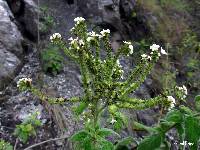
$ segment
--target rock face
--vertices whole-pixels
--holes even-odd
[[[33,0],[7,0],[8,3],[17,20],[18,20],[21,25],[21,29],[26,35],[30,40],[37,41],[38,33],[38,22],[39,24],[38,18],[39,10],[36,4]]]
[[[17,27],[14,22],[10,21],[13,17],[6,2],[2,0],[0,0],[0,25],[1,23],[0,30],[0,57],[1,55],[0,62],[0,90],[4,88],[7,84],[13,77],[17,71],[21,64],[20,58],[22,57],[23,49],[21,44],[23,39]]]
[[[130,27],[127,23],[123,21],[121,14],[122,9],[124,11],[129,11],[127,12],[124,12],[124,14],[126,13],[126,17],[129,14],[134,6],[134,1],[132,2],[131,3],[126,0],[121,2],[120,0],[89,0],[81,1],[83,0],[78,0],[79,9],[80,9],[84,16],[84,17],[91,18],[93,23],[95,23],[102,26],[103,27],[108,28],[112,30],[112,32],[117,31],[119,32],[123,39],[130,39],[130,34],[129,36],[130,31]]]

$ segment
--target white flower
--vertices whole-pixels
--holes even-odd
[[[147,58],[147,55],[146,54],[142,54],[141,57],[143,58]]]
[[[58,33],[54,33],[51,37],[50,35],[50,41],[53,42],[54,42],[54,40],[63,38],[60,36],[62,35]]]
[[[71,37],[67,40],[72,41],[74,39]]]
[[[70,44],[72,45],[78,42],[78,37],[75,39],[71,38],[67,39],[71,41]]]
[[[87,34],[92,37],[100,37],[100,35],[95,33],[94,31],[90,32]]]
[[[120,65],[120,63],[118,58],[116,62],[119,67]]]
[[[32,79],[30,78],[22,78],[18,80],[17,83],[17,87],[18,87],[22,86],[20,85],[24,83],[26,84],[28,83],[31,84],[32,83]]]
[[[131,45],[131,42],[123,41],[124,44]]]
[[[86,20],[82,17],[77,17],[73,20],[78,24],[81,22],[82,22]]]
[[[188,145],[191,146],[195,143],[190,143],[189,141]]]
[[[113,117],[110,123],[113,124],[116,122],[117,122]]]
[[[87,40],[87,42],[89,42],[95,39],[92,37],[88,37]]]
[[[183,85],[183,89],[186,96],[188,93],[187,89],[185,85]]]
[[[152,51],[156,51],[161,47],[159,45],[153,44],[154,45],[150,46],[150,48]]]
[[[73,26],[70,30],[71,33],[75,28]]]
[[[104,29],[100,32],[102,36],[107,36],[105,35],[110,34],[110,30],[109,29],[105,30]]]
[[[142,56],[141,54],[142,60],[152,60],[152,57],[146,54],[142,54]]]
[[[133,47],[134,46],[130,45],[129,44],[130,54],[133,54]]]
[[[151,56],[147,56],[148,61],[149,60],[152,60],[152,57]]]
[[[166,51],[161,47],[161,54],[166,55],[168,55]]]
[[[176,102],[174,98],[171,96],[167,96],[168,100],[168,102],[169,100],[171,104],[170,105],[169,110],[173,108],[174,107],[175,107]]]
[[[81,40],[83,39],[79,40],[79,44],[80,46],[84,46],[85,44],[83,40]]]
[[[183,141],[183,142],[179,144],[185,146],[187,145],[187,141]]]

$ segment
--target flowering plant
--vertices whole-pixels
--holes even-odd
[[[120,111],[120,109],[131,109],[140,110],[149,108],[157,105],[161,105],[165,108],[174,109],[176,102],[172,96],[164,95],[159,95],[153,98],[144,100],[138,98],[130,97],[129,94],[137,90],[144,81],[158,60],[162,55],[167,55],[166,51],[158,45],[154,44],[150,47],[151,51],[150,54],[145,54],[141,55],[141,61],[132,71],[128,77],[124,80],[124,73],[123,68],[120,63],[120,56],[128,56],[133,54],[133,47],[130,41],[124,41],[119,49],[115,53],[113,50],[109,41],[110,29],[103,30],[99,33],[93,32],[95,31],[88,32],[86,23],[84,18],[80,17],[74,18],[75,26],[71,29],[71,33],[75,36],[69,38],[69,44],[63,40],[61,34],[57,33],[53,34],[50,38],[50,41],[60,47],[64,52],[68,56],[78,64],[80,68],[84,93],[81,97],[73,97],[68,99],[64,98],[51,98],[33,86],[29,80],[25,79],[18,81],[18,87],[22,90],[28,90],[37,95],[40,99],[45,100],[53,104],[62,104],[66,102],[71,102],[76,103],[74,110],[75,114],[81,117],[84,121],[85,128],[75,133],[71,138],[72,141],[76,143],[76,149],[93,150],[111,150],[116,149],[125,144],[129,144],[134,140],[131,138],[126,138],[114,144],[107,137],[112,135],[116,137],[116,139],[120,139],[120,135],[116,132],[124,126],[126,125],[127,119]],[[102,113],[109,111],[109,116],[107,122],[113,126],[113,129],[106,128],[102,123]],[[102,50],[106,51],[106,56],[102,58],[101,55]],[[182,89],[177,89],[180,91],[186,93],[184,86]]]

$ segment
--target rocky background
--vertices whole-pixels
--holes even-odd
[[[149,44],[156,42],[164,46],[166,50],[170,53],[169,58],[160,61],[149,77],[137,92],[132,95],[144,98],[149,98],[161,93],[165,87],[170,88],[175,82],[179,84],[185,84],[189,90],[189,101],[187,105],[192,106],[194,96],[200,93],[200,39],[200,4],[198,0],[191,1],[184,0],[180,3],[178,0],[171,4],[168,0],[97,0],[0,0],[0,100],[0,137],[15,146],[16,138],[13,134],[16,125],[23,121],[29,114],[37,110],[41,112],[39,118],[43,121],[43,126],[38,130],[37,137],[30,140],[27,144],[17,143],[17,149],[23,149],[29,145],[45,140],[63,135],[71,135],[82,126],[76,122],[71,111],[71,103],[62,107],[57,105],[53,106],[43,103],[35,97],[26,92],[20,93],[16,87],[16,83],[20,78],[25,77],[33,78],[33,84],[37,85],[42,90],[52,96],[62,96],[68,98],[74,96],[81,95],[82,91],[80,79],[80,72],[77,66],[66,57],[63,69],[60,73],[54,76],[43,71],[42,67],[42,63],[40,55],[42,50],[49,44],[49,35],[56,32],[61,33],[67,40],[70,36],[69,31],[74,25],[73,19],[78,16],[82,16],[88,20],[91,29],[100,28],[109,28],[112,34],[111,39],[113,49],[117,49],[120,43],[124,40],[131,40],[136,42],[135,53],[129,60],[123,58],[120,60],[126,73],[136,65],[141,52],[141,49],[145,51]],[[128,111],[124,112],[130,117],[130,120],[134,119],[147,125],[153,125],[157,119],[158,108],[141,111]],[[45,144],[36,148],[43,150],[47,149],[52,150],[59,149],[63,149],[64,145],[70,149],[70,143],[67,141],[56,142]],[[120,134],[124,136],[131,135],[140,138],[144,133],[135,133],[130,121],[130,126]],[[171,149],[177,149],[174,145]],[[44,25],[46,22],[51,24]]]

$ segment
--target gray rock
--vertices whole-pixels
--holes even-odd
[[[0,62],[0,90],[4,88],[8,83],[11,79],[13,79],[21,64],[21,62],[18,58],[22,57],[23,49],[21,44],[23,39],[17,27],[11,20],[13,17],[13,16],[6,2],[2,0],[0,0],[0,25],[1,23],[0,30],[0,57],[1,55]]]
[[[8,51],[0,45],[0,57],[1,55],[0,64],[0,89],[3,89],[8,83],[11,79],[13,79],[15,74],[20,66],[21,62],[15,55]]]
[[[38,25],[39,21],[38,18],[39,10],[37,5],[36,4],[36,0],[35,2],[32,0],[7,0],[8,3],[11,9],[15,16],[17,21],[19,21],[19,22],[21,26],[21,30],[25,33],[23,34],[28,34],[27,37],[34,41],[36,41],[38,36]]]
[[[32,35],[34,39],[37,39],[38,35],[38,25],[39,21],[38,18],[39,10],[35,2],[31,0],[24,0],[25,7],[24,9],[24,13],[22,19],[25,25],[26,30]]]
[[[23,50],[21,44],[23,38],[22,38],[21,34],[18,29],[16,25],[11,21],[12,16],[13,17],[6,2],[1,0],[0,1],[0,25],[1,23],[0,30],[0,45],[4,45],[2,46],[6,48],[5,49],[13,53],[19,57],[21,56]]]
[[[37,40],[38,34],[38,25],[39,21],[38,18],[39,10],[35,2],[31,0],[24,0],[24,11],[22,17],[18,20],[22,21],[25,26],[26,31],[32,36],[33,40]]]

